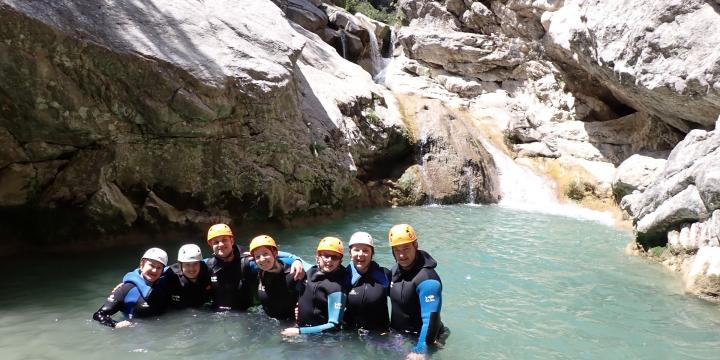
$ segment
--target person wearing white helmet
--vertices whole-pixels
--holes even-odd
[[[124,276],[122,285],[115,288],[104,304],[93,315],[93,319],[104,325],[112,327],[125,327],[131,325],[130,319],[159,315],[164,309],[165,299],[166,294],[162,291],[154,291],[159,285],[159,280],[168,261],[167,253],[163,250],[158,248],[151,248],[146,251],[140,261],[139,268],[129,272]],[[110,317],[119,311],[123,312],[125,320],[119,322]]]
[[[163,275],[164,286],[167,293],[169,304],[176,309],[182,309],[190,307],[197,308],[201,307],[211,301],[212,288],[210,281],[210,274],[207,266],[203,259],[200,247],[194,244],[186,244],[179,248],[177,262],[166,269]]]
[[[347,301],[347,305],[343,320],[346,326],[353,329],[378,330],[382,331],[388,329],[389,323],[389,315],[387,303],[390,280],[390,271],[386,268],[380,266],[373,260],[374,250],[374,244],[372,236],[366,232],[356,232],[351,237],[349,243],[349,250],[351,261],[346,270],[350,285]]]

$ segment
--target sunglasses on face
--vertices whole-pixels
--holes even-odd
[[[343,256],[332,254],[319,254],[320,257],[324,258],[328,258],[334,261],[337,261],[341,259],[342,257]]]

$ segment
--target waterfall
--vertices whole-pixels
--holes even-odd
[[[476,201],[475,196],[475,191],[473,179],[472,174],[473,172],[471,167],[467,166],[463,168],[465,175],[467,183],[468,193],[466,198],[468,204],[475,204]]]
[[[340,30],[340,36],[342,51],[342,55],[344,59],[347,59],[348,58],[347,53],[347,38],[346,34],[344,30]]]
[[[368,33],[370,41],[370,58],[374,77],[376,76],[385,69],[390,60],[382,57],[382,56],[374,29],[365,29]]]
[[[392,58],[384,58],[381,53],[377,39],[374,32],[367,31],[370,32],[371,58],[373,70],[373,78],[376,83],[380,84],[384,84],[385,78],[385,72],[388,66],[392,60]],[[394,28],[390,27],[391,35],[391,43],[390,48],[392,49],[394,45],[395,39],[395,33]]]
[[[615,221],[611,213],[587,209],[573,203],[563,203],[559,201],[553,183],[539,175],[527,167],[517,163],[510,157],[487,141],[480,139],[484,146],[493,158],[498,174],[500,190],[502,195],[500,206],[521,210],[547,213],[597,221],[609,225],[613,225]]]

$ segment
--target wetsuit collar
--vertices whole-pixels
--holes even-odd
[[[398,268],[399,273],[411,273],[416,272],[423,268],[434,269],[437,265],[437,263],[432,256],[423,250],[418,250],[416,258],[411,268],[406,270],[401,267],[397,264],[394,266]]]
[[[353,263],[352,262],[347,266],[350,270],[351,278],[351,283],[353,286],[357,284],[364,274],[359,272]],[[379,265],[374,261],[371,261],[371,262],[365,274],[372,274]]]

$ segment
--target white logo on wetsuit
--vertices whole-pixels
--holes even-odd
[[[211,276],[211,282],[217,282],[217,276]]]
[[[425,296],[425,300],[426,304],[428,302],[434,302],[435,300],[435,299],[434,295],[428,295],[430,296]]]
[[[359,294],[354,290],[356,289],[352,289],[349,293],[349,295],[355,295]]]
[[[178,302],[180,301],[180,295],[172,295],[172,300]]]

